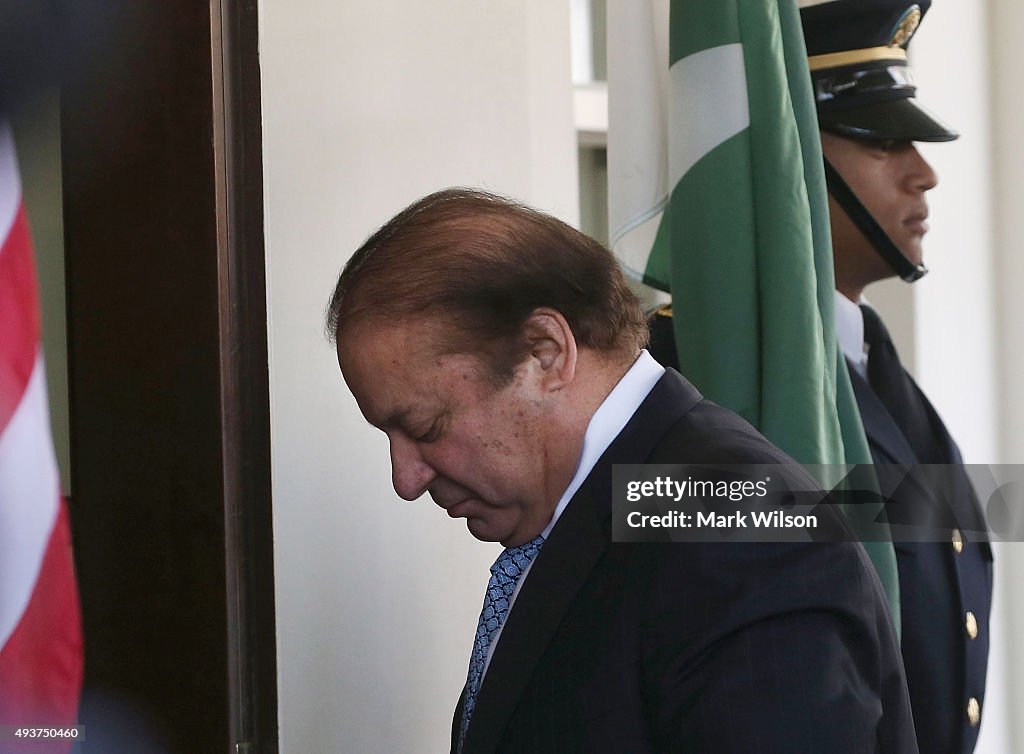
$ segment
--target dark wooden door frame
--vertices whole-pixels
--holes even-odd
[[[256,0],[211,0],[207,3],[168,3],[161,0],[58,0],[62,64],[62,137],[67,275],[72,484],[71,516],[85,630],[86,691],[81,718],[89,733],[82,752],[161,751],[276,754],[278,748],[269,409],[257,11]]]
[[[271,478],[267,320],[263,210],[261,102],[258,50],[257,0],[211,0],[214,138],[216,161],[221,340],[221,366],[228,594],[229,660],[229,690],[232,737],[239,754],[277,751],[276,657]]]

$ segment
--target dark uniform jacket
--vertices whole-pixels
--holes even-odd
[[[611,529],[612,468],[614,464],[663,463],[793,463],[738,416],[707,401],[676,372],[668,370],[576,492],[534,562],[508,618],[482,684],[464,744],[463,754],[520,753],[712,752],[716,754],[914,752],[916,748],[899,648],[881,586],[861,546],[855,543],[743,544],[612,543]],[[453,723],[452,751],[456,751],[462,711],[460,702]]]
[[[983,701],[989,645],[989,618],[992,590],[992,550],[986,542],[972,543],[954,522],[943,542],[895,543],[901,595],[902,647],[920,751],[933,754],[972,753],[976,744]],[[979,512],[975,493],[962,469],[961,454],[931,404],[916,385],[912,385],[924,403],[935,431],[938,454],[950,463],[941,484],[920,483],[907,476],[908,467],[920,463],[906,438],[865,378],[850,365],[849,371],[882,492],[912,504],[917,495],[930,509],[951,510],[958,521],[977,519]]]

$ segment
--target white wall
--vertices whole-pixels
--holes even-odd
[[[323,311],[340,268],[363,239],[404,205],[433,190],[458,183],[480,186],[516,196],[574,223],[577,219],[576,149],[572,117],[568,5],[547,0],[461,0],[354,2],[331,0],[262,0],[259,11],[264,123],[264,167],[269,310],[280,722],[282,752],[434,752],[447,750],[451,716],[464,680],[476,620],[496,546],[475,543],[461,522],[450,521],[427,499],[404,503],[391,490],[386,440],[362,420],[340,377],[333,352],[322,335]]]
[[[1024,37],[1024,5],[1017,0],[990,0],[993,8],[990,15],[992,91],[992,118],[990,126],[995,154],[993,207],[995,219],[994,237],[997,256],[996,292],[1000,303],[999,317],[1001,389],[1001,405],[1003,410],[1002,439],[1005,463],[1024,462],[1024,360],[1024,334],[1020,325],[1024,320],[1024,297],[1020,294],[1024,280],[1024,213],[1020,199],[1024,193],[1024,127],[1024,100],[1021,96],[1022,44]]]
[[[989,70],[992,82],[990,131],[993,149],[993,195],[995,267],[993,293],[997,303],[998,371],[1001,454],[1003,463],[1024,464],[1024,335],[1020,324],[1024,321],[1024,300],[1020,294],[1024,283],[1024,212],[1020,203],[1024,192],[1024,146],[1021,142],[1024,105],[1021,98],[1020,75],[1022,70],[1021,41],[1024,37],[1024,5],[1018,0],[990,0],[989,32],[990,36]],[[1007,715],[1006,736],[1019,745],[996,751],[1019,751],[1024,739],[1024,648],[1018,638],[1024,633],[1024,602],[1021,598],[1020,584],[1024,583],[1024,545],[1016,543],[999,547],[996,552],[996,605],[1004,635],[999,655],[993,655],[989,671],[1004,684],[993,689],[1003,691]]]
[[[998,462],[996,308],[994,295],[994,252],[992,240],[992,144],[990,134],[990,92],[988,14],[985,3],[946,2],[934,3],[911,47],[915,74],[923,102],[960,132],[960,139],[951,143],[921,145],[921,152],[939,174],[939,186],[929,194],[931,232],[925,239],[930,274],[913,286],[915,295],[916,367],[923,388],[938,407],[969,463]],[[959,363],[970,368],[954,368]]]

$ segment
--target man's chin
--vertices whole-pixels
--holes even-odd
[[[471,516],[466,518],[466,524],[467,528],[474,538],[486,542],[500,542],[504,532],[496,530],[492,523],[485,518],[477,516]]]
[[[921,235],[911,235],[908,237],[902,237],[897,244],[899,249],[906,259],[915,265],[923,264],[924,250]]]
[[[496,522],[488,517],[478,516],[471,516],[466,519],[467,528],[474,538],[486,542],[495,542],[507,547],[520,543],[516,540],[516,527],[509,523]]]
[[[495,526],[493,522],[487,522],[481,519],[469,518],[467,522],[467,528],[476,539],[486,542],[496,542],[507,548],[520,546],[531,541],[541,534],[540,530],[510,524],[503,526]]]
[[[909,253],[905,253],[906,258],[914,265],[923,265],[923,251],[919,248],[915,250],[911,250]]]

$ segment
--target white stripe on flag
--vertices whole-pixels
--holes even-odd
[[[670,84],[671,90],[669,120],[671,138],[669,142],[670,186],[673,190],[681,178],[705,155],[719,145],[749,126],[750,120],[742,44],[736,43],[699,51],[677,61],[670,69]]]
[[[0,241],[7,238],[16,217],[21,201],[21,188],[13,136],[8,122],[0,119]]]
[[[60,492],[58,472],[51,439],[43,356],[39,351],[31,378],[21,401],[6,428],[0,436],[0,649],[5,644],[20,620],[30,600],[59,508]]]

